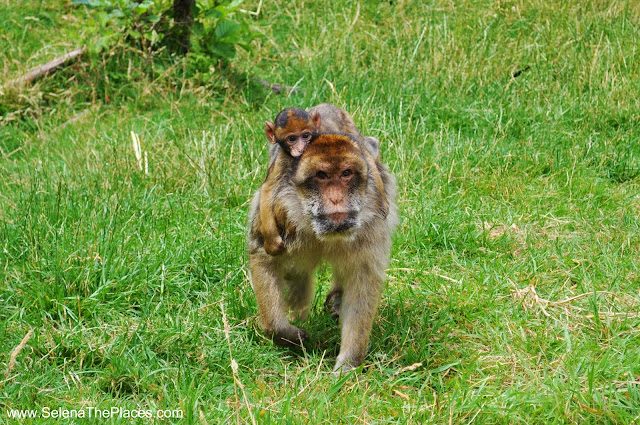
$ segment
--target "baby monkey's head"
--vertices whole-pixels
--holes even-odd
[[[320,115],[316,112],[311,114],[299,108],[292,107],[282,110],[276,117],[274,123],[267,121],[265,123],[265,132],[268,138],[271,143],[278,143],[284,151],[293,157],[300,157],[314,137],[317,136],[317,130],[320,124]]]

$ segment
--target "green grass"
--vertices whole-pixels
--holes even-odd
[[[181,409],[185,418],[157,423],[363,423],[640,424],[640,14],[634,2],[461,1],[355,3],[343,0],[325,3],[265,2],[253,23],[264,36],[232,63],[237,73],[299,87],[298,95],[275,95],[218,70],[206,81],[182,78],[180,66],[145,70],[130,52],[116,50],[105,59],[79,62],[19,93],[6,92],[0,103],[0,423],[14,423],[6,409],[80,408]],[[244,227],[250,198],[265,177],[268,144],[261,124],[286,106],[308,107],[327,100],[350,111],[363,133],[381,138],[383,158],[398,179],[402,223],[395,235],[388,280],[363,370],[343,381],[330,375],[338,350],[339,330],[322,308],[331,272],[322,268],[312,314],[305,325],[312,337],[302,354],[277,348],[258,331],[256,305],[247,276]],[[79,44],[88,15],[64,1],[38,2],[0,2],[1,81],[9,80]],[[148,154],[149,174],[139,171],[129,132],[138,133]],[[33,333],[10,367],[10,355],[31,329]],[[129,419],[111,417],[106,423],[129,423]],[[258,1],[243,4],[244,9],[256,10]]]

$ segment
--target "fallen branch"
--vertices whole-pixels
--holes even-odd
[[[85,45],[84,47],[76,49],[59,57],[58,57],[47,63],[35,68],[25,75],[19,78],[10,81],[5,84],[5,87],[16,86],[22,86],[31,84],[37,80],[50,74],[58,68],[63,66],[76,59],[83,54],[87,49]]]
[[[254,81],[261,84],[272,91],[273,93],[278,94],[284,91],[288,93],[293,92],[293,93],[297,92],[297,88],[285,85],[271,83],[263,79],[253,78],[253,82]]]

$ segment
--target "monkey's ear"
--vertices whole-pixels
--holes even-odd
[[[272,144],[276,144],[275,129],[275,125],[269,121],[265,121],[265,132],[268,139]]]
[[[311,117],[313,121],[316,128],[317,130],[320,126],[321,122],[321,118],[319,113],[317,109],[313,111]]]
[[[364,138],[365,142],[365,146],[366,148],[373,157],[374,159],[379,161],[380,159],[380,143],[378,139],[374,137],[366,137]]]

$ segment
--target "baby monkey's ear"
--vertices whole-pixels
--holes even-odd
[[[272,122],[266,121],[265,122],[265,133],[269,141],[273,144],[277,143],[276,142],[275,130],[275,126]]]

